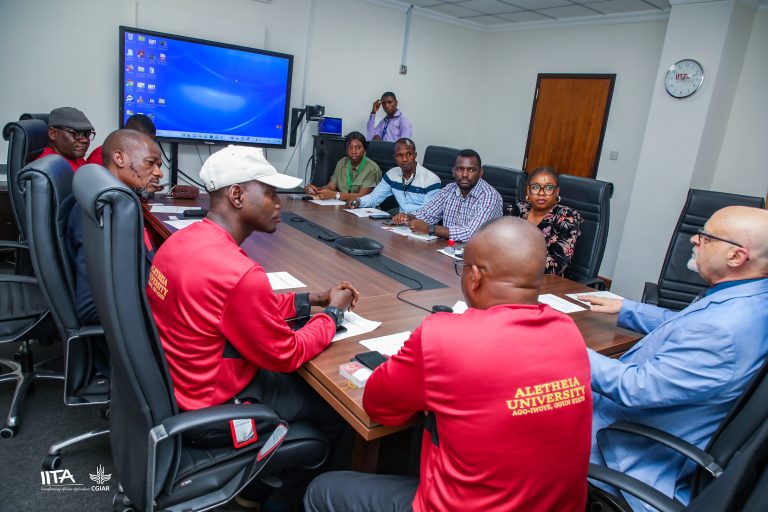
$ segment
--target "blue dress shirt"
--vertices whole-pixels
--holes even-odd
[[[594,403],[593,432],[619,421],[637,422],[664,430],[704,449],[715,431],[763,364],[768,353],[768,278],[726,287],[721,287],[678,313],[625,299],[618,320],[619,325],[648,335],[619,359],[608,358],[590,350]],[[628,474],[687,504],[690,499],[690,478],[695,466],[681,455],[636,436],[610,432],[602,446],[593,443],[591,460]],[[643,510],[644,505],[630,496],[626,497],[635,510]]]

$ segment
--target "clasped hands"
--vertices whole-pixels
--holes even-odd
[[[312,196],[316,199],[335,199],[336,191],[325,188],[319,188],[313,184],[309,184],[305,189],[305,193]]]
[[[317,306],[322,307],[333,306],[343,310],[353,310],[359,299],[359,293],[355,287],[347,281],[343,281],[336,286],[324,292],[309,293],[309,301],[312,306]]]

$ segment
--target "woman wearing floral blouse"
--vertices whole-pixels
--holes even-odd
[[[558,172],[549,167],[540,167],[531,172],[526,185],[527,194],[524,201],[520,202],[508,209],[507,214],[516,215],[531,222],[541,230],[547,243],[547,255],[545,273],[564,276],[573,254],[576,241],[581,232],[579,227],[583,220],[579,212],[560,204]]]

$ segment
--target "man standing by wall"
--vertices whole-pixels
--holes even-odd
[[[374,101],[372,109],[367,125],[367,132],[368,140],[396,141],[402,138],[412,138],[412,125],[408,118],[398,109],[398,102],[394,92],[384,92],[379,100]],[[376,115],[380,107],[383,107],[387,116],[376,125]]]

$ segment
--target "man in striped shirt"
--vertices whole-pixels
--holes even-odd
[[[499,193],[482,178],[482,165],[480,156],[475,150],[465,149],[459,152],[453,170],[454,182],[441,189],[434,198],[420,209],[409,213],[399,213],[394,218],[394,223],[407,224],[415,233],[424,233],[465,243],[481,225],[488,221],[502,216],[502,199]]]

